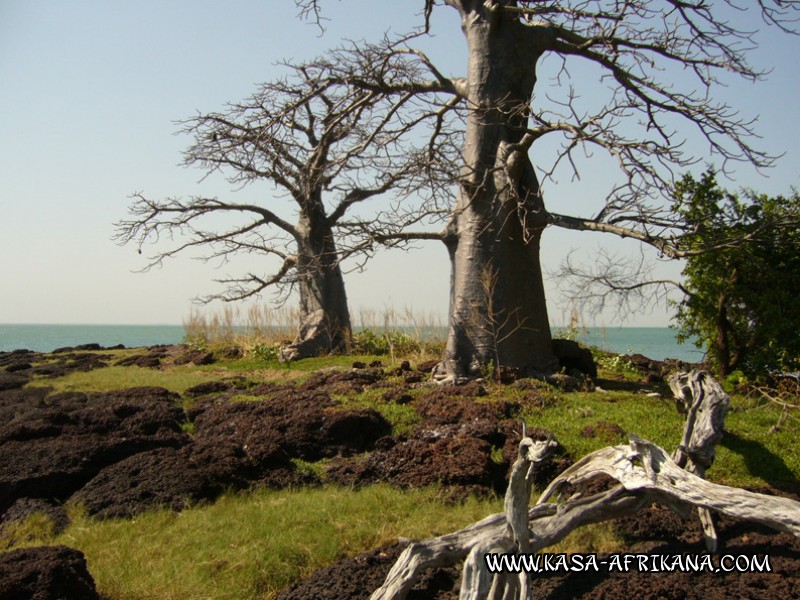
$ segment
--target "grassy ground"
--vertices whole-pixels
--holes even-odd
[[[443,533],[470,523],[500,509],[499,502],[471,499],[455,506],[442,504],[434,490],[399,491],[379,485],[359,490],[328,487],[312,489],[274,491],[260,490],[223,496],[213,504],[176,513],[167,511],[152,512],[130,520],[109,520],[102,523],[80,517],[56,541],[82,550],[88,555],[89,567],[101,591],[110,598],[130,600],[142,598],[179,599],[243,599],[268,598],[280,589],[315,569],[340,557],[396,540],[398,536],[427,536],[436,531]]]
[[[470,498],[460,504],[444,503],[437,489],[399,491],[381,484],[357,490],[330,486],[280,491],[258,490],[226,494],[213,503],[176,513],[159,510],[130,519],[99,521],[81,515],[79,507],[70,507],[73,522],[64,533],[53,537],[48,520],[39,515],[0,534],[0,548],[47,543],[65,544],[84,551],[101,593],[109,599],[269,599],[278,590],[330,561],[404,537],[429,537],[456,529],[502,509],[502,498]],[[601,373],[607,392],[564,393],[537,383],[537,394],[546,400],[540,407],[527,406],[521,416],[528,425],[550,429],[573,459],[621,439],[610,433],[587,437],[587,428],[605,420],[671,450],[680,439],[683,423],[664,388],[644,387],[636,383],[626,364],[611,361]],[[782,412],[776,404],[733,395],[726,436],[708,478],[716,482],[747,487],[796,485],[800,477],[800,449],[797,420],[786,420],[775,429]],[[34,382],[61,390],[101,391],[139,385],[158,385],[179,393],[198,383],[241,374],[255,380],[302,380],[313,370],[381,359],[388,368],[399,363],[400,357],[374,356],[309,359],[287,367],[270,359],[259,358],[251,352],[243,358],[204,366],[168,366],[160,370],[131,367],[112,367]],[[398,432],[411,430],[418,418],[412,407],[385,403],[376,389],[355,396],[338,398],[347,406],[372,407],[382,412]],[[553,551],[607,551],[623,549],[609,524],[580,529]],[[483,402],[520,399],[527,392],[522,386],[489,385]],[[662,397],[650,397],[645,392],[661,391]]]

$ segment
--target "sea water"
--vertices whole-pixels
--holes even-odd
[[[57,348],[92,343],[97,343],[105,347],[122,344],[128,347],[136,347],[180,343],[184,336],[184,327],[180,325],[66,325],[60,324],[50,325],[0,324],[0,351],[10,351],[16,349],[27,349],[42,352],[50,352]]]
[[[162,344],[176,344],[182,342],[185,332],[182,325],[42,325],[0,324],[0,352],[23,348],[41,352],[49,352],[57,348],[92,343],[97,343],[106,347],[122,344],[129,348]],[[678,345],[674,330],[667,328],[637,328],[633,327],[601,328],[580,328],[576,333],[579,341],[618,353],[639,353],[654,359],[675,358],[691,362],[700,362],[704,354],[689,343]],[[563,337],[563,330],[554,327],[553,335],[557,337]],[[445,331],[434,331],[432,337],[444,337]]]

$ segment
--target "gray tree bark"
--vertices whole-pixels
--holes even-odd
[[[519,108],[529,105],[535,81],[535,62],[541,54],[533,29],[524,25],[511,13],[492,10],[490,3],[465,1],[454,4],[461,14],[463,28],[469,47],[467,98],[468,114],[464,153],[465,164],[462,183],[450,230],[455,247],[452,253],[452,303],[446,352],[443,364],[446,374],[452,377],[474,376],[488,365],[518,368],[529,374],[550,373],[558,367],[553,353],[539,256],[541,235],[546,224],[539,184],[523,143],[528,114]]]
[[[280,360],[288,361],[331,353],[337,351],[349,351],[352,335],[347,296],[332,227],[320,198],[319,204],[303,211],[296,229],[298,234],[297,273],[299,296],[300,323],[298,335],[292,343],[280,348]]]

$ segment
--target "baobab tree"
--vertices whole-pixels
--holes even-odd
[[[439,122],[454,105],[436,106],[437,98],[420,100],[408,93],[388,93],[349,86],[333,80],[326,71],[326,61],[321,59],[303,64],[287,66],[289,77],[262,85],[258,92],[244,101],[229,105],[226,111],[198,115],[183,122],[183,132],[193,136],[195,142],[185,151],[184,165],[201,167],[207,173],[222,172],[231,183],[242,186],[258,181],[271,182],[280,195],[254,204],[213,197],[151,199],[138,192],[129,208],[131,217],[118,223],[118,241],[137,244],[140,254],[146,243],[168,237],[178,242],[165,250],[160,245],[144,270],[178,254],[197,250],[203,259],[227,261],[237,254],[253,254],[278,259],[272,274],[252,273],[220,280],[225,289],[201,300],[237,301],[253,297],[274,286],[283,300],[295,289],[299,300],[300,323],[298,339],[281,350],[286,360],[349,348],[351,325],[341,261],[357,253],[369,257],[369,246],[348,242],[347,230],[357,230],[360,223],[390,210],[387,206],[353,215],[356,208],[370,199],[391,192],[397,199],[414,193],[431,217],[441,194],[448,194],[446,166],[458,162],[446,157],[455,148],[439,135],[419,150],[414,144],[424,137],[428,121]],[[280,215],[281,196],[287,198],[298,214],[295,223]],[[419,223],[417,213],[394,212],[391,220],[401,229],[408,218]],[[218,219],[221,214],[235,223],[225,228]],[[417,68],[407,62],[403,69]]]
[[[341,70],[342,81],[371,90],[415,89],[418,94],[450,94],[463,100],[466,108],[462,171],[449,225],[438,235],[450,252],[452,267],[449,330],[442,370],[448,379],[474,375],[492,363],[537,373],[552,371],[557,365],[552,348],[540,260],[540,240],[548,226],[608,233],[650,244],[666,257],[679,258],[686,253],[668,198],[674,172],[695,163],[699,157],[684,144],[687,138],[699,139],[725,170],[738,160],[765,168],[775,159],[751,145],[753,122],[713,97],[721,76],[733,76],[755,81],[763,74],[748,64],[747,55],[754,42],[753,33],[734,25],[745,20],[788,32],[799,3],[792,0],[759,0],[743,7],[732,1],[616,0],[601,1],[467,0],[426,0],[420,3],[427,32],[434,11],[449,9],[460,18],[468,49],[466,77],[451,79],[434,70],[429,80],[386,81],[365,72]],[[593,215],[568,214],[554,187],[546,202],[543,190],[561,164],[576,169],[576,156],[582,151],[605,153],[619,165],[620,182],[609,194],[597,198]],[[539,68],[545,58],[561,62],[555,85],[539,82]],[[325,6],[320,0],[296,0],[303,15],[317,20]]]

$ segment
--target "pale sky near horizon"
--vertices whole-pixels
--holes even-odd
[[[142,274],[132,272],[145,264],[133,246],[119,247],[112,241],[113,223],[125,217],[130,195],[138,190],[157,198],[203,194],[262,200],[270,195],[269,186],[253,186],[237,191],[220,176],[201,181],[202,172],[177,166],[190,138],[177,135],[175,121],[200,112],[211,112],[253,93],[256,84],[279,76],[278,60],[311,58],[345,38],[375,40],[386,31],[405,32],[421,23],[414,2],[350,0],[323,3],[329,20],[325,34],[297,19],[294,3],[288,0],[188,1],[13,0],[0,0],[0,293],[0,323],[179,323],[191,312],[193,297],[218,291],[212,279],[242,272],[250,263],[233,263],[218,269],[187,257],[170,261],[163,268]],[[771,194],[787,193],[800,185],[800,120],[796,115],[800,89],[800,38],[772,31],[759,37],[762,46],[752,54],[752,64],[773,70],[765,82],[735,83],[720,93],[746,115],[759,117],[760,147],[784,157],[763,177],[744,165],[726,188],[749,187]],[[444,318],[448,299],[449,265],[443,246],[429,242],[417,251],[384,253],[368,264],[365,272],[346,275],[351,310],[407,307]],[[466,56],[456,13],[442,6],[435,11],[434,39],[427,42],[429,52],[447,74],[464,75]],[[587,257],[601,244],[619,252],[639,253],[636,244],[600,236],[548,230],[542,243],[544,268],[554,270],[572,248],[582,248]],[[585,169],[580,184],[564,182],[544,193],[564,195],[566,204],[579,206],[595,189],[602,167]],[[622,324],[606,314],[593,322],[599,325],[662,326],[669,320],[665,308],[633,316]],[[552,281],[547,281],[550,322],[562,324],[569,315]],[[681,271],[679,263],[660,266],[660,271],[674,277]]]

